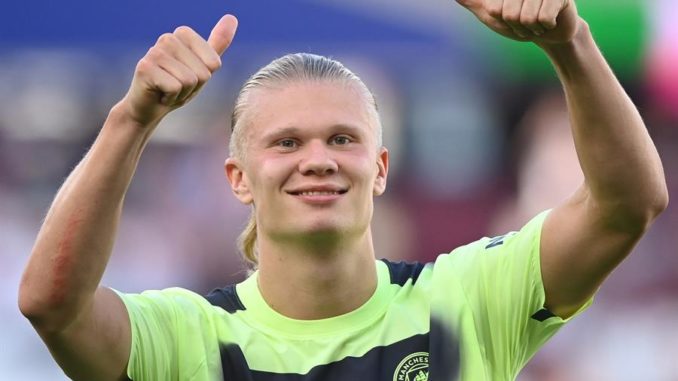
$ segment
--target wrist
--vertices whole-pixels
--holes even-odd
[[[160,120],[144,123],[139,122],[133,115],[124,98],[112,107],[104,124],[104,129],[109,130],[123,131],[130,134],[135,135],[140,138],[145,142],[149,139],[152,133],[159,123]]]
[[[159,112],[153,109],[149,111],[142,111],[138,109],[140,108],[135,106],[135,101],[130,98],[130,94],[128,94],[112,107],[108,117],[114,116],[118,121],[137,127],[135,128],[153,130],[160,122],[167,113],[168,112]]]
[[[535,44],[541,48],[544,52],[550,56],[556,55],[562,52],[570,51],[590,39],[591,39],[591,34],[589,24],[582,18],[578,16],[575,32],[570,40],[563,42],[555,42],[551,43],[545,42],[535,42]]]

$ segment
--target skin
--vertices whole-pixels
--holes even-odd
[[[281,221],[260,219],[260,290],[269,304],[283,314],[300,319],[325,317],[347,312],[364,303],[376,287],[374,252],[369,231],[373,196],[385,191],[389,154],[374,148],[369,121],[351,89],[327,83],[300,83],[258,95],[259,112],[251,114],[247,161],[227,160],[226,171],[236,197],[246,204],[255,204],[258,217],[274,215]],[[228,48],[238,26],[234,16],[226,16],[217,23],[207,42],[186,26],[162,36],[138,64],[128,95],[113,107],[95,143],[58,192],[39,233],[20,285],[19,307],[38,332],[61,367],[73,380],[124,380],[130,349],[130,323],[124,306],[117,295],[99,284],[112,248],[124,196],[146,142],[164,115],[190,101],[221,64],[219,56]],[[461,0],[462,4],[490,28],[505,37],[536,43],[553,62],[566,93],[576,147],[586,182],[569,198],[553,208],[543,227],[540,255],[547,305],[557,315],[567,317],[579,308],[630,250],[669,201],[661,162],[638,113],[600,54],[584,21],[578,17],[574,3],[568,0]],[[288,194],[307,186],[330,185],[349,190],[340,196],[300,196]],[[296,128],[270,139],[272,132],[290,127]],[[282,301],[295,301],[288,311]],[[351,125],[355,129],[337,128],[337,124]],[[343,139],[355,132],[356,141]],[[280,113],[267,112],[263,104]]]
[[[376,288],[375,256],[369,227],[372,216],[374,196],[385,191],[388,166],[388,151],[376,145],[376,123],[364,95],[355,85],[336,82],[298,82],[257,91],[251,98],[247,113],[246,160],[230,158],[226,161],[226,173],[236,196],[244,204],[254,204],[258,223],[259,267],[259,287],[268,303],[285,316],[303,319],[315,319],[334,316],[351,311],[366,301]],[[300,191],[340,191],[334,195],[302,195]],[[284,269],[295,268],[293,272]]]

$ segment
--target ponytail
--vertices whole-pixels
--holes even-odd
[[[241,252],[248,263],[256,269],[258,262],[256,246],[257,234],[257,228],[254,210],[253,209],[245,228],[238,237],[238,248]]]

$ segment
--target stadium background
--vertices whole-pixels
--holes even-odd
[[[103,283],[128,292],[179,285],[202,293],[245,276],[233,243],[249,212],[232,197],[223,176],[222,163],[227,154],[228,120],[235,91],[248,75],[277,56],[294,51],[308,51],[337,57],[359,74],[378,96],[392,161],[389,189],[377,202],[374,228],[379,256],[424,261],[480,236],[497,234],[520,227],[532,215],[555,204],[581,181],[557,84],[548,63],[533,46],[506,41],[492,34],[452,1],[356,0],[300,0],[162,1],[42,2],[4,1],[0,18],[0,336],[0,378],[10,380],[66,380],[15,305],[19,278],[46,209],[62,181],[90,145],[110,107],[126,92],[136,62],[160,34],[186,23],[205,35],[224,12],[234,13],[240,20],[240,29],[220,71],[192,104],[172,115],[161,125],[144,155],[128,195],[115,250]],[[662,156],[673,202],[636,249],[603,286],[594,305],[549,342],[520,376],[519,381],[678,380],[678,331],[673,325],[678,318],[678,150],[678,4],[673,0],[589,0],[579,5],[602,49],[642,112]]]

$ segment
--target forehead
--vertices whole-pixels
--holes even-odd
[[[368,100],[367,95],[358,85],[341,81],[299,81],[289,83],[268,85],[252,91],[247,100],[248,106],[245,112],[248,126],[246,134],[248,138],[259,138],[277,130],[293,128],[304,131],[320,131],[331,126],[352,126],[371,135],[376,127],[371,105]]]

